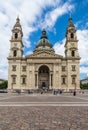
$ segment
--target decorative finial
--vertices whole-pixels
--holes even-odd
[[[42,35],[46,35],[46,30],[44,28],[42,31]]]
[[[16,21],[16,23],[19,23],[20,21],[19,16],[18,14]]]
[[[72,15],[70,11],[70,18],[72,18]]]
[[[70,13],[69,24],[72,24],[72,15],[70,11]]]
[[[42,35],[40,39],[45,38],[47,39],[46,32],[46,30],[44,28],[42,31]]]
[[[72,22],[72,15],[70,11],[70,15],[69,22]]]

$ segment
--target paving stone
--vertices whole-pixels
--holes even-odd
[[[30,106],[32,107],[26,106],[19,107],[17,106],[9,106],[3,107],[5,106],[0,106],[0,130],[87,130],[88,128],[88,107],[82,106],[67,106],[69,107],[63,106],[58,106],[60,107],[54,106],[44,106],[36,107]],[[25,95],[17,97],[3,100],[2,101],[2,102],[9,101],[15,102],[24,101],[22,102],[33,100],[34,102],[35,98],[32,99],[32,97]],[[68,100],[68,96],[67,99],[63,96],[61,97],[54,97],[56,98],[51,97],[51,99],[46,97],[41,97],[41,100],[46,100],[59,101],[57,100],[61,101],[65,99],[65,101]],[[69,102],[73,101],[75,100],[71,98],[70,97]],[[87,99],[88,96],[82,95],[84,96],[83,98]],[[37,97],[37,101],[39,100],[40,102],[40,97]],[[77,99],[77,100],[81,102],[81,99]],[[3,98],[5,97],[0,97]],[[8,96],[9,98],[9,95]],[[10,96],[11,98],[11,95]],[[87,103],[87,100],[86,101]]]

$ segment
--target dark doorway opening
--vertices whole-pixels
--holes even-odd
[[[38,73],[38,83],[39,89],[46,90],[50,89],[49,88],[49,68],[46,66],[44,65],[40,67]]]

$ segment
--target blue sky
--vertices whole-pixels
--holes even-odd
[[[88,76],[88,0],[40,0],[2,0],[4,1],[0,1],[0,78],[7,79],[8,77],[8,63],[7,58],[9,54],[10,48],[10,44],[9,39],[10,41],[12,33],[11,31],[16,21],[17,16],[19,15],[21,25],[22,25],[23,32],[24,36],[23,37],[24,51],[24,55],[31,54],[36,45],[41,35],[41,31],[44,27],[47,31],[47,35],[52,44],[55,51],[58,54],[64,55],[64,50],[65,38],[66,28],[68,24],[68,20],[70,16],[71,15],[73,19],[73,23],[75,24],[77,31],[77,35],[79,42],[79,53],[81,57],[80,66],[80,78],[82,79]]]

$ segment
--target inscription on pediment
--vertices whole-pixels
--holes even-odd
[[[57,55],[52,53],[42,52],[44,53],[36,53],[31,56],[35,57],[52,57]]]
[[[34,53],[26,57],[59,57],[59,58],[63,57],[63,56],[50,52],[43,52],[39,53]]]
[[[53,56],[55,55],[45,53],[41,53],[34,56],[40,57],[39,56],[41,57],[44,56],[46,57],[49,56]]]

